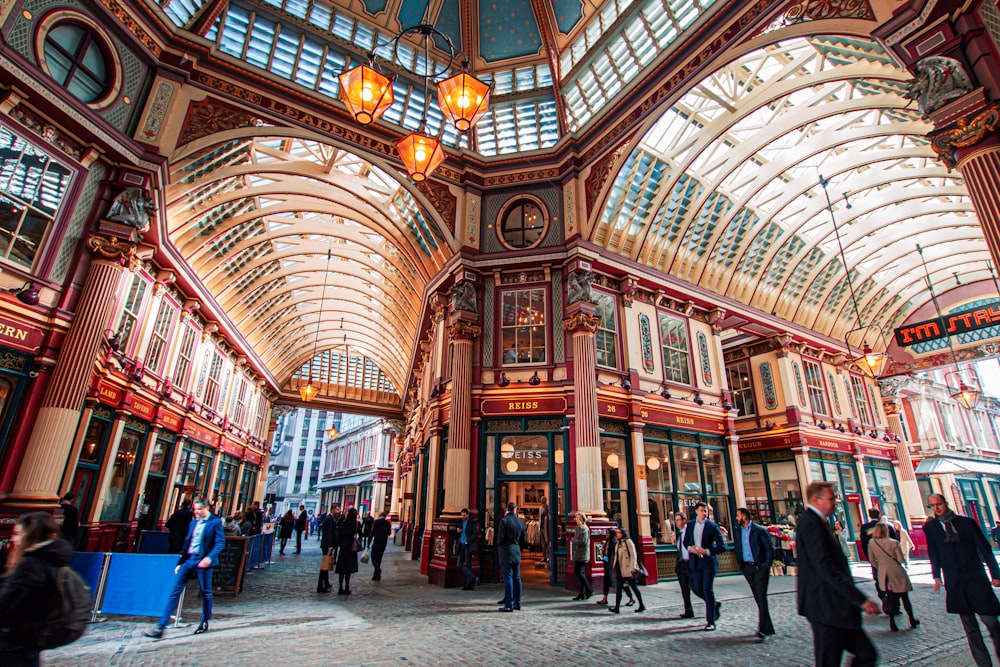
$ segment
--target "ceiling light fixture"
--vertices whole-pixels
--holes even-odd
[[[318,341],[323,319],[323,315],[325,304],[325,296],[329,272],[329,268],[332,255],[332,248],[327,253],[326,269],[324,273],[323,287],[321,295],[319,318],[317,322],[313,353],[309,363],[309,375],[307,384],[299,387],[300,398],[305,402],[309,402],[313,400],[318,393],[318,388],[312,384],[313,367],[315,363],[318,346]]]
[[[420,24],[404,29],[387,42],[375,46],[366,63],[355,66],[339,76],[341,96],[355,120],[362,125],[373,123],[394,104],[394,79],[379,71],[379,52],[389,51],[389,58],[381,58],[423,81],[424,108],[418,129],[394,144],[410,177],[417,182],[425,180],[445,160],[440,139],[429,134],[427,123],[430,101],[429,87],[432,81],[436,84],[438,105],[444,117],[460,132],[468,131],[489,108],[491,85],[479,80],[469,72],[469,62],[463,59],[461,71],[448,77],[459,53],[449,37],[429,23],[430,1],[425,4]],[[399,56],[400,40],[419,40],[421,53],[411,64]],[[448,54],[447,62],[439,62],[431,58],[431,41]]]
[[[967,382],[959,365],[951,335],[946,335],[947,340],[954,371],[945,374],[945,382],[949,387],[949,392],[952,398],[965,408],[970,410],[975,407],[981,394],[981,390],[978,384],[978,379],[973,378],[971,383]],[[943,318],[941,310],[921,246],[916,245],[925,273],[925,280],[934,305],[938,320],[942,324],[941,331],[948,331],[943,325]]]
[[[834,214],[828,189],[829,181],[819,174],[819,182],[824,192],[826,203],[837,241],[840,258],[844,267],[845,275],[852,301],[858,326],[846,332],[844,339],[850,361],[855,363],[867,376],[873,379],[878,379],[881,375],[887,360],[885,339],[882,329],[873,323],[867,326],[863,324],[858,300],[851,276],[836,218]],[[857,356],[852,356],[851,338],[856,334],[861,334],[857,338],[861,339],[861,354]],[[869,344],[868,339],[870,335],[882,341],[882,352],[875,351]],[[845,193],[844,198],[847,208],[852,208]]]

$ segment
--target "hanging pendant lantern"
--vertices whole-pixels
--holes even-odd
[[[311,382],[306,385],[298,387],[301,399],[305,402],[309,402],[313,400],[317,394],[318,390]]]
[[[370,124],[379,118],[394,102],[393,80],[383,75],[368,65],[359,65],[339,75],[341,98],[357,122],[364,125]]]
[[[465,71],[463,71],[437,84],[438,92],[438,104],[446,119],[460,131],[468,131],[488,109],[490,100],[490,86]]]
[[[410,177],[417,182],[423,181],[444,161],[444,154],[439,140],[417,132],[412,132],[396,143],[396,147],[402,161]]]

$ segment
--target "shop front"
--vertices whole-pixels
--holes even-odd
[[[44,336],[41,331],[22,322],[8,317],[0,316],[0,466],[12,470],[13,466],[7,468],[6,463],[10,455],[11,437],[15,430],[16,418],[25,396],[26,388],[34,362],[34,354],[38,351]]]

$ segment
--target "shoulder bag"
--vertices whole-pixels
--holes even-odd
[[[359,552],[363,550],[364,546],[362,541],[360,537],[355,537],[353,542],[352,549],[355,552]]]

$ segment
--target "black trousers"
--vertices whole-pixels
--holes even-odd
[[[675,571],[681,591],[684,604],[684,610],[686,614],[693,614],[693,608],[691,599],[692,581],[692,576],[689,561],[678,558],[675,567]]]
[[[382,561],[387,544],[386,542],[374,543],[373,541],[371,548],[371,560],[374,570],[373,579],[377,580],[381,580],[381,567]]]
[[[587,563],[584,561],[574,561],[574,574],[579,583],[581,596],[589,597],[593,592],[593,588],[587,577],[586,568]]]
[[[472,568],[473,562],[473,545],[468,543],[463,545],[459,544],[457,548],[457,563],[459,568],[466,577],[466,586],[472,586],[475,578]]]
[[[853,629],[842,628],[811,621],[814,639],[814,654],[816,667],[841,667],[843,654],[845,650],[854,655],[853,667],[873,667],[877,660],[877,653],[871,641],[861,628]]]
[[[984,642],[981,630],[975,614],[961,614],[960,617],[972,655],[978,667],[992,667],[992,660]],[[989,632],[995,650],[1000,654],[1000,623],[997,616],[979,615]]]
[[[303,530],[296,529],[296,553],[301,552]]]
[[[775,634],[774,627],[769,612],[767,593],[769,582],[770,570],[766,567],[759,568],[752,563],[744,563],[742,571],[750,587],[758,608],[758,632],[768,635]]]

